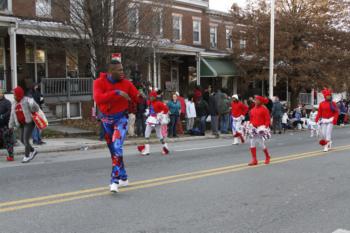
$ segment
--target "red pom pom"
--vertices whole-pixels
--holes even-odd
[[[329,143],[325,140],[324,139],[320,140],[319,144],[322,146],[328,145],[326,144]]]
[[[143,152],[145,149],[145,145],[140,145],[142,146],[138,146],[137,148],[139,152]]]

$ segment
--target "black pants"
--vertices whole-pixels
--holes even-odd
[[[145,122],[145,118],[143,117],[137,116],[136,119],[136,132],[137,136],[144,136],[145,131],[146,127]]]
[[[35,125],[32,121],[32,123],[27,123],[23,125],[22,124],[19,128],[20,138],[20,140],[25,147],[25,157],[29,157],[29,154],[34,151],[34,149],[30,143],[30,138],[31,140],[33,130],[34,130]]]
[[[281,117],[273,117],[273,130],[275,133],[277,129],[280,133],[282,129],[282,124],[281,120],[282,121]]]

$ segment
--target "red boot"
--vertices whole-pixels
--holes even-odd
[[[271,158],[267,148],[263,150],[266,158],[265,160],[265,164],[270,164],[270,158]]]
[[[247,165],[249,166],[254,166],[258,165],[257,156],[257,151],[255,146],[254,148],[250,148],[252,157],[252,161]]]

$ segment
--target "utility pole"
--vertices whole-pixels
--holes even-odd
[[[269,76],[269,97],[272,99],[274,95],[274,53],[275,26],[275,0],[271,0],[271,21],[270,32],[270,57]]]

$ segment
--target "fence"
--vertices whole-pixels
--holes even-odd
[[[46,78],[42,79],[41,86],[42,94],[46,97],[60,97],[64,96],[66,97],[77,96],[92,95],[93,78]]]

